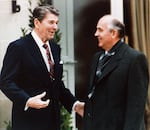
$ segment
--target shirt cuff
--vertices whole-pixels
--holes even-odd
[[[25,105],[24,110],[25,111],[27,111],[29,107],[28,108],[27,104],[29,100],[30,99],[28,99]]]

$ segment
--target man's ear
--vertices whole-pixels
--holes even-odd
[[[36,27],[38,29],[39,28],[39,24],[40,22],[36,17],[34,20],[35,29]]]
[[[113,39],[117,37],[118,37],[118,31],[116,29],[112,29],[114,30],[111,30],[112,36]]]

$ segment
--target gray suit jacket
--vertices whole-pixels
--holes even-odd
[[[131,48],[126,44],[120,41],[112,48],[114,49],[110,50],[115,52],[115,55],[111,57],[110,61],[105,67],[100,78],[96,82],[94,81],[96,69],[99,57],[102,53],[101,51],[96,54],[93,59],[91,70],[89,88],[89,94],[95,85],[95,89],[92,96],[86,100],[84,117],[83,122],[84,130],[144,130],[144,116],[145,104],[147,96],[148,82],[149,78],[147,60],[143,54]]]

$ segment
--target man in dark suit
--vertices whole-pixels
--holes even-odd
[[[56,31],[58,28],[58,17],[59,13],[54,7],[48,6],[39,6],[34,9],[33,14],[33,29],[31,33],[22,38],[12,42],[9,45],[4,59],[0,77],[0,87],[3,93],[13,102],[12,115],[12,130],[60,130],[60,106],[59,102],[61,102],[70,113],[73,107],[77,110],[79,110],[77,106],[79,106],[80,102],[76,102],[76,99],[64,85],[62,78],[63,67],[61,62],[60,55],[60,47],[52,40]]]
[[[149,78],[147,61],[144,55],[140,52],[133,49],[123,42],[122,38],[124,37],[125,33],[125,29],[124,24],[117,19],[110,15],[105,15],[98,21],[97,25],[97,29],[95,35],[98,39],[98,46],[101,48],[99,52],[95,54],[92,62],[88,95],[85,105],[83,121],[84,130],[145,130],[144,125],[144,113],[148,87]]]

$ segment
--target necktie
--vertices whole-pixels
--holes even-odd
[[[104,68],[107,64],[109,61],[111,57],[112,56],[116,53],[115,52],[109,53],[110,52],[103,54],[102,54],[99,59],[97,67],[95,80],[94,80],[96,84],[98,78],[100,77]],[[88,94],[88,95],[89,100],[92,96],[95,90],[95,84],[92,88],[91,92]]]
[[[45,48],[48,61],[48,62],[50,66],[50,78],[53,79],[54,75],[54,63],[52,61],[49,49],[47,44],[44,44],[43,47]]]
[[[97,68],[96,75],[98,77],[100,77],[102,73],[102,71],[109,61],[111,57],[112,56],[116,53],[115,52],[109,53],[109,52],[105,54],[103,54],[100,56]]]

